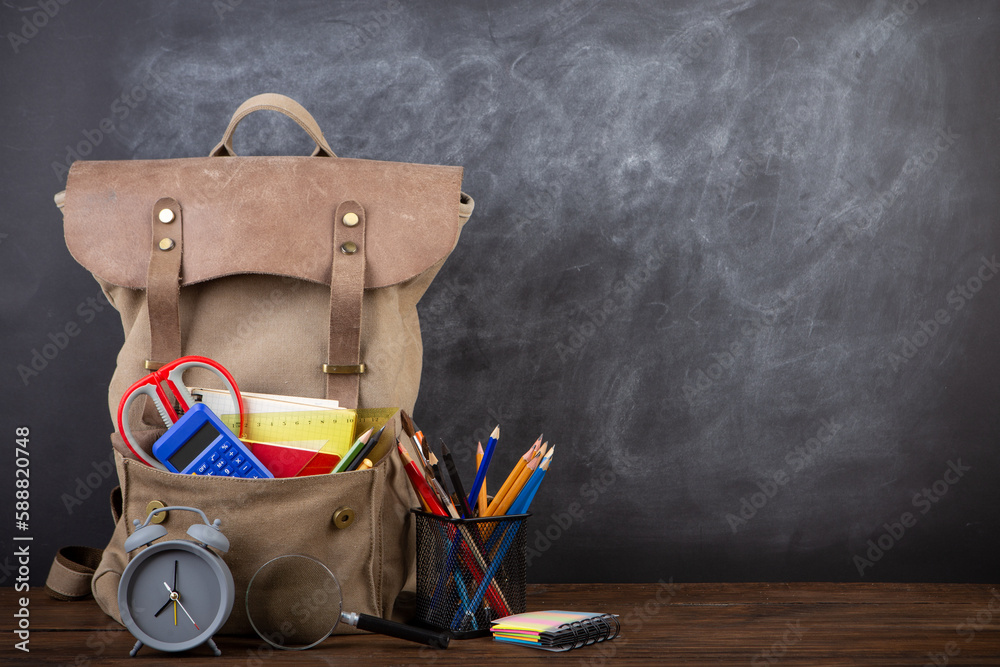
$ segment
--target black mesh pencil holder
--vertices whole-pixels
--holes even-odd
[[[466,519],[452,519],[414,509],[417,541],[416,554],[417,563],[416,620],[419,624],[450,632],[457,640],[490,635],[490,622],[494,619],[525,612],[526,570],[526,521],[530,514]]]

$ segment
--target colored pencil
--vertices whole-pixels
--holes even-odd
[[[442,439],[441,446],[442,456],[456,494],[460,500],[461,507],[457,508],[465,518],[472,518],[472,510],[467,500],[465,491],[450,451]]]
[[[554,446],[547,455],[543,458],[535,472],[531,477],[518,497],[508,511],[509,514],[523,514],[527,512],[534,497],[549,467],[551,459],[551,455],[554,450]]]
[[[416,425],[410,416],[405,410],[401,410],[400,415],[404,431],[420,448],[422,454],[425,459],[429,459],[430,453],[423,434]]]
[[[404,462],[404,467],[417,494],[421,498],[426,502],[428,509],[431,513],[443,516],[448,516],[448,512],[441,505],[437,500],[434,493],[417,467],[416,464],[401,444],[397,444],[397,450]]]
[[[496,508],[502,503],[507,493],[508,494],[522,472],[536,453],[541,444],[541,435],[535,443],[520,457],[500,489],[494,496],[493,500],[489,505],[486,512],[482,516],[493,516]]]
[[[468,503],[471,508],[477,504],[479,491],[485,480],[487,471],[491,462],[497,442],[499,438],[499,425],[497,425],[491,434],[484,450],[484,456],[482,462],[478,468],[474,483],[468,497]],[[484,511],[481,507],[480,512],[481,517]]]
[[[487,482],[485,479],[479,493],[477,506],[482,512],[481,508],[488,506],[488,497]],[[477,466],[477,471],[481,464],[484,456],[484,453],[481,442],[477,442],[476,462]]]
[[[369,456],[371,452],[378,443],[387,425],[388,424],[382,426],[378,432],[369,438],[368,442],[362,448],[353,459],[351,463],[347,467],[347,471],[356,470],[361,463]]]
[[[349,449],[344,456],[333,469],[332,473],[344,472],[353,460],[365,445],[371,436],[374,429],[370,428],[361,435]]]
[[[525,466],[512,486],[499,505],[492,510],[487,516],[499,516],[504,515],[516,499],[525,484],[535,471],[540,462],[540,457],[536,454],[529,463]]]
[[[441,473],[439,461],[433,452],[434,451],[430,451],[430,456],[429,460],[434,479],[436,479],[443,489],[446,487],[442,473]]]

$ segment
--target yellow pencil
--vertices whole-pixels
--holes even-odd
[[[485,477],[479,493],[478,499],[477,510],[481,513],[488,505],[487,500],[488,496],[487,487],[487,483]],[[476,460],[477,472],[481,464],[484,454],[481,442],[477,444]]]
[[[488,505],[486,512],[481,516],[494,516],[496,509],[500,505],[527,465],[537,452],[541,441],[541,435],[535,442],[518,460],[516,464],[498,492],[494,495],[493,502]]]
[[[501,516],[505,514],[520,493],[523,487],[539,465],[541,457],[536,454],[524,468],[500,504],[490,516]]]

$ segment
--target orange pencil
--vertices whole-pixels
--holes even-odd
[[[535,442],[518,461],[498,492],[494,496],[493,501],[489,505],[483,516],[494,516],[496,508],[500,505],[525,468],[536,453],[541,442],[541,435]]]
[[[487,482],[484,478],[479,494],[477,507],[479,512],[482,513],[482,508],[486,508],[488,504],[487,500],[488,496],[487,487]],[[477,470],[481,466],[484,453],[481,442],[477,442],[476,460]]]
[[[523,487],[539,465],[541,458],[536,454],[524,468],[508,492],[504,497],[500,504],[490,516],[499,516],[504,515],[514,502],[521,491]]]

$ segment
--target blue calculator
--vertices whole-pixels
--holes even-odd
[[[169,470],[177,473],[242,478],[274,478],[272,474],[232,432],[210,408],[197,402],[153,444],[152,453]]]

